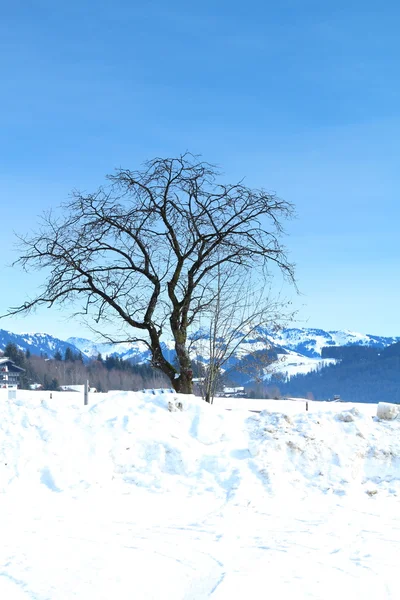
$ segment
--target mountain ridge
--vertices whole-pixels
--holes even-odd
[[[369,334],[365,334],[348,330],[336,330],[326,331],[322,329],[312,328],[286,328],[274,335],[274,342],[285,348],[311,358],[316,358],[321,357],[321,353],[322,347],[332,345],[336,346],[359,345],[365,345],[380,348],[384,348],[396,342],[400,341],[400,337],[392,336],[380,336]]]
[[[114,356],[136,362],[147,362],[150,357],[149,350],[143,342],[124,342],[113,344],[109,342],[95,342],[86,338],[72,336],[64,340],[47,333],[25,333],[17,334],[7,330],[0,329],[0,350],[4,350],[7,343],[14,343],[23,351],[29,350],[32,354],[47,354],[50,359],[57,352],[65,353],[66,348],[80,352],[87,358],[94,358],[99,354],[105,356]],[[315,328],[287,328],[271,335],[265,330],[259,332],[259,336],[255,336],[245,342],[244,346],[249,347],[267,336],[274,346],[290,352],[294,352],[309,358],[321,358],[321,351],[323,347],[332,346],[364,345],[382,349],[392,344],[400,341],[400,336],[381,336],[370,334],[364,334],[348,330],[341,330],[327,331]],[[170,356],[173,352],[173,342],[169,340],[163,343],[163,351]]]
[[[44,333],[27,333],[17,334],[7,330],[0,329],[0,350],[4,351],[5,347],[10,343],[14,344],[21,350],[25,352],[28,350],[33,354],[38,355],[46,355],[50,358],[53,358],[56,353],[59,352],[64,356],[67,348],[75,352],[80,352],[80,350],[72,344],[65,340],[62,340],[50,334]]]

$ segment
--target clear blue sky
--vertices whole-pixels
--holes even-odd
[[[5,266],[13,260],[13,230],[23,233],[34,227],[39,213],[65,199],[72,188],[92,190],[102,183],[104,176],[118,166],[133,168],[154,155],[173,156],[187,149],[221,165],[229,181],[246,177],[247,185],[264,186],[297,205],[298,219],[289,225],[287,243],[297,267],[302,324],[329,329],[347,329],[385,335],[400,335],[399,285],[400,93],[400,7],[397,2],[295,0],[267,1],[206,0],[201,3],[114,0],[16,1],[3,5],[0,23],[1,65],[0,126],[0,184],[1,202],[0,275],[3,283],[0,310],[21,302],[43,279],[40,273],[27,276]],[[60,313],[43,309],[29,318],[0,320],[0,327],[16,331],[45,331],[61,337],[85,334],[80,325],[67,320]]]

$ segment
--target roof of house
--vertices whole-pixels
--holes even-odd
[[[21,367],[20,367],[13,362],[10,358],[6,357],[1,357],[0,360],[0,365],[10,363],[13,369],[14,370],[22,372],[26,370]]]

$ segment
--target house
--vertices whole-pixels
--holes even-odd
[[[12,389],[16,389],[19,384],[21,375],[25,370],[15,364],[12,360],[7,357],[0,357],[0,388]]]

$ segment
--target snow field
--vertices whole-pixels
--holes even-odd
[[[238,598],[325,598],[400,598],[400,584],[395,577],[396,553],[400,543],[399,491],[400,477],[400,420],[384,421],[374,418],[377,406],[310,403],[308,413],[301,401],[254,401],[261,412],[250,412],[234,403],[243,402],[232,398],[230,412],[224,398],[211,406],[191,396],[178,396],[184,408],[170,413],[167,406],[177,395],[124,392],[91,395],[86,408],[80,394],[17,393],[17,400],[0,399],[0,597],[9,600],[134,599],[215,600]]]
[[[255,414],[242,409],[226,411],[216,405],[211,406],[193,397],[182,397],[184,411],[168,412],[167,405],[174,394],[151,394],[128,392],[114,392],[93,403],[97,395],[91,395],[92,404],[87,407],[77,404],[79,394],[65,394],[64,399],[6,401],[0,404],[0,491],[5,492],[13,486],[35,488],[45,487],[51,491],[78,494],[90,488],[126,488],[130,493],[138,487],[155,492],[180,491],[191,494],[212,494],[221,501],[244,485],[246,494],[251,479],[260,493],[272,495],[291,493],[307,494],[310,487],[326,493],[370,492],[378,485],[380,493],[397,494],[400,477],[400,421],[387,422],[371,418],[371,405],[354,406],[337,403],[309,403],[309,412],[304,411],[304,403],[285,401],[252,401],[261,407],[272,407]]]

